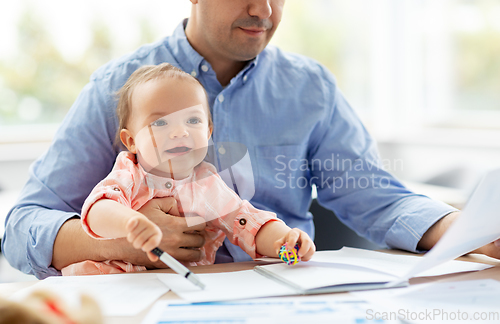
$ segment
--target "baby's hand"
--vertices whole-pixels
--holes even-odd
[[[307,261],[311,259],[316,250],[315,244],[308,235],[308,234],[298,228],[294,228],[287,233],[284,237],[278,240],[274,243],[274,247],[279,255],[279,251],[282,245],[286,243],[288,247],[293,248],[297,242],[300,247],[298,254],[303,261]]]
[[[158,257],[153,254],[150,251],[157,247],[160,243],[162,238],[162,233],[159,227],[144,216],[142,215],[138,215],[129,219],[126,225],[126,230],[128,231],[127,238],[128,242],[132,243],[134,248],[142,250],[147,253],[149,259],[154,262],[158,260]]]

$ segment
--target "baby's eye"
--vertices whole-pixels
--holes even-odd
[[[167,122],[166,121],[162,119],[159,119],[157,120],[152,123],[151,122],[151,126],[163,126],[167,125]]]
[[[193,117],[188,120],[188,124],[196,124],[201,123],[201,119],[197,117]]]

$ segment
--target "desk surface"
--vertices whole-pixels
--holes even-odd
[[[452,274],[434,277],[427,277],[415,278],[410,280],[410,285],[415,285],[423,283],[438,281],[458,281],[484,279],[494,279],[500,281],[500,261],[480,255],[468,255],[457,259],[457,260],[477,262],[494,265],[496,267],[477,272],[462,273]],[[265,262],[251,261],[249,262],[233,263],[219,264],[206,266],[190,267],[196,273],[207,273],[228,272],[252,269],[255,266],[261,264],[268,264]],[[0,297],[7,297],[20,290],[36,283],[36,281],[24,282],[0,284]],[[105,323],[110,324],[119,323],[123,324],[140,323],[152,307],[152,305],[136,316],[130,317],[107,317]],[[162,296],[160,299],[178,299],[177,295],[170,291]],[[168,269],[163,270],[153,270],[147,272],[151,273],[173,273]],[[388,253],[403,254],[410,254],[410,253],[399,251],[383,251]]]

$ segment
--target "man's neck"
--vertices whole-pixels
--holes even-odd
[[[205,57],[205,58],[211,65],[215,73],[220,84],[224,87],[228,85],[232,78],[236,76],[245,66],[246,62],[225,61],[221,60],[216,60]]]
[[[193,28],[188,23],[185,29],[186,36],[188,40],[191,45],[206,61],[210,63],[215,73],[220,84],[224,87],[228,85],[232,78],[236,76],[245,66],[248,62],[241,61],[237,61],[221,57],[209,50],[204,50],[203,42],[197,40],[192,30],[189,29]]]

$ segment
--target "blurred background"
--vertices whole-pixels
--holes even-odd
[[[283,49],[312,57],[326,66],[335,74],[340,87],[378,143],[384,166],[416,191],[461,207],[484,171],[500,166],[500,0],[287,0],[282,22],[272,42]],[[156,41],[170,34],[182,19],[189,16],[191,3],[187,0],[116,0],[41,0],[2,1],[0,10],[0,238],[3,233],[3,219],[27,179],[29,165],[46,150],[57,127],[94,70],[108,61],[134,50],[142,44]],[[314,202],[312,208],[314,213],[324,212]],[[324,248],[338,247],[325,241]]]

